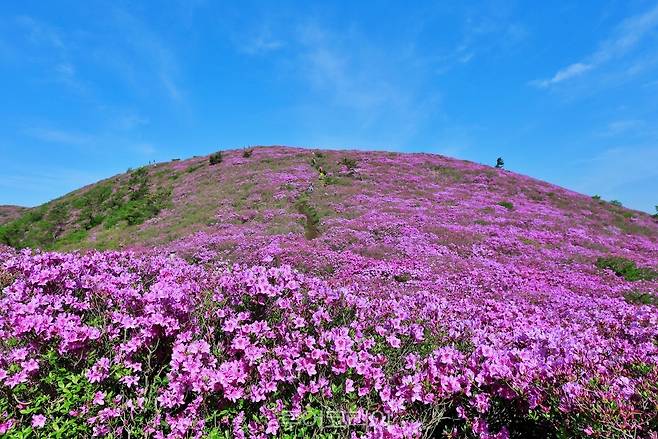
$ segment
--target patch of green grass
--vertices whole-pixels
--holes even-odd
[[[326,185],[334,185],[338,184],[342,181],[339,177],[331,175],[321,175],[320,180]]]
[[[654,294],[643,292],[635,291],[631,291],[624,294],[624,298],[627,303],[632,304],[645,305],[649,305],[658,306],[658,297]]]
[[[646,227],[632,222],[629,222],[627,217],[620,215],[615,215],[613,222],[612,221],[613,225],[623,231],[624,233],[629,234],[641,235],[650,236],[654,233],[652,229]]]
[[[509,210],[513,210],[514,208],[514,204],[508,201],[501,201],[497,203],[497,204]]]
[[[521,236],[518,240],[527,245],[531,245],[536,247],[540,245],[540,244],[538,241],[528,238]]]
[[[88,231],[83,229],[77,229],[79,230],[74,230],[68,233],[58,240],[58,244],[63,246],[80,243],[86,239],[88,235]]]
[[[304,227],[305,231],[305,237],[310,240],[314,239],[320,235],[319,224],[320,226],[320,216],[316,208],[311,203],[308,195],[304,192],[298,199],[296,203],[296,207],[299,212],[305,216],[305,223]]]
[[[658,278],[658,272],[650,268],[638,267],[634,261],[625,258],[612,256],[614,257],[602,257],[598,258],[595,264],[597,268],[604,269],[610,269],[617,275],[628,281],[651,280]]]
[[[464,175],[462,171],[457,169],[443,166],[434,165],[430,166],[430,170],[431,169],[442,177],[456,182],[463,180]]]

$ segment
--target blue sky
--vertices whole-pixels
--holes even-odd
[[[146,163],[206,154],[217,149],[259,144],[433,152],[490,164],[502,155],[508,168],[582,192],[620,200],[627,206],[651,212],[658,203],[658,2],[654,0],[523,2],[506,1],[366,2],[249,2],[173,1],[165,2],[25,1],[3,1],[0,11],[0,204],[36,205],[94,181]]]

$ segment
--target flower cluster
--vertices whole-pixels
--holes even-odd
[[[656,313],[646,309],[636,310],[609,299],[594,307],[582,297],[543,298],[546,304],[541,312],[536,305],[508,297],[503,301],[495,299],[501,292],[467,298],[438,297],[428,292],[364,294],[345,287],[332,287],[318,278],[301,274],[287,266],[224,267],[191,265],[178,258],[113,252],[81,254],[4,253],[3,269],[15,279],[3,292],[0,302],[0,371],[2,430],[12,432],[23,428],[56,429],[71,423],[74,432],[104,437],[144,431],[156,438],[202,437],[213,432],[229,432],[235,437],[281,436],[316,409],[338,412],[358,437],[416,438],[439,427],[452,434],[468,430],[482,437],[506,437],[509,429],[524,426],[496,424],[496,419],[543,413],[572,423],[584,418],[591,424],[612,420],[625,429],[647,429],[658,395],[654,386],[658,361]],[[540,424],[524,428],[551,428]],[[594,428],[575,424],[573,428]]]

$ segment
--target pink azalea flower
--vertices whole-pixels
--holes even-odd
[[[32,427],[37,428],[41,428],[45,426],[46,422],[46,418],[44,415],[38,414],[37,415],[33,415],[31,423]]]

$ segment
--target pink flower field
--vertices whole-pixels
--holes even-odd
[[[0,247],[0,433],[7,437],[300,438],[485,438],[658,437],[658,219],[504,170],[434,155],[257,147],[251,153],[224,151],[221,162],[211,165],[206,157],[149,166],[144,173],[171,185],[170,201],[159,213],[139,224],[93,225],[81,241],[43,249]]]

